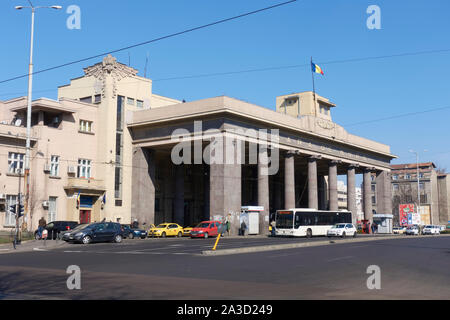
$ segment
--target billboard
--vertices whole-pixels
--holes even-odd
[[[420,206],[420,224],[423,225],[427,225],[431,224],[430,213],[430,205],[423,205],[425,206]]]
[[[413,220],[411,215],[414,211],[414,204],[400,204],[399,207],[399,222],[400,226],[407,226],[408,224],[412,224],[412,220]],[[408,215],[410,215],[409,218],[408,220]]]

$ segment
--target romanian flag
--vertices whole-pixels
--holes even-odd
[[[80,192],[78,192],[77,199],[77,208],[79,208],[80,204],[80,195],[81,197]]]
[[[320,66],[317,66],[319,65],[312,63],[314,62],[311,62],[312,72],[314,73],[318,73],[324,75],[324,73]]]

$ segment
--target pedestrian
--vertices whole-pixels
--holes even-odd
[[[272,220],[271,224],[270,222],[271,228],[271,236],[273,236],[274,238],[275,234],[275,230],[276,224],[275,220]]]
[[[367,234],[370,234],[371,226],[370,222],[367,222],[367,229],[366,227]]]
[[[241,235],[244,236],[245,236],[245,231],[247,228],[247,226],[245,222],[246,221],[242,221],[241,226]]]
[[[231,225],[229,220],[227,218],[226,224],[226,226],[227,236],[231,235],[230,234],[230,229]]]
[[[45,219],[43,218],[45,217],[41,217],[41,218],[38,223],[38,234],[40,239],[42,236],[43,231],[46,226],[46,224],[47,224]]]

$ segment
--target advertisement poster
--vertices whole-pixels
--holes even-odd
[[[399,207],[399,218],[400,226],[407,226],[408,224],[412,224],[412,223],[408,223],[408,214],[410,214],[414,212],[414,204],[400,204]],[[411,215],[410,220],[412,222],[412,217]]]
[[[430,206],[428,205],[423,205],[425,206],[420,206],[420,224],[423,225],[427,225],[431,224],[430,213]]]

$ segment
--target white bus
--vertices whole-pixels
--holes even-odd
[[[279,210],[276,213],[275,222],[276,220],[275,233],[276,236],[289,236],[300,237],[304,236],[308,237],[317,236],[326,236],[328,230],[338,223],[352,223],[352,219],[351,212],[347,211],[326,211],[303,208],[295,208],[297,209]]]

